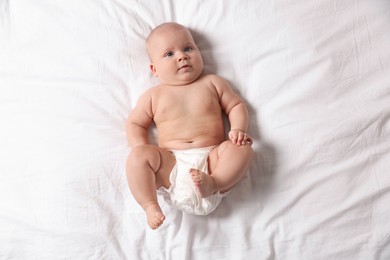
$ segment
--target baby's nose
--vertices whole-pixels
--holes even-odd
[[[184,53],[180,53],[180,56],[179,54],[178,59],[180,61],[189,59],[188,58],[188,56]]]

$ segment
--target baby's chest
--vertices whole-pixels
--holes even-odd
[[[200,116],[211,113],[217,113],[220,109],[219,100],[217,96],[212,93],[208,92],[197,92],[187,91],[189,92],[173,93],[168,93],[160,97],[156,106],[156,116],[169,117],[174,118],[186,116]]]

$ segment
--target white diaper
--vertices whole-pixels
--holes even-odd
[[[189,169],[194,168],[208,174],[208,155],[213,147],[208,147],[204,148],[199,148],[183,150],[171,150],[176,159],[176,164],[170,174],[170,180],[171,186],[167,189],[163,187],[159,188],[160,194],[163,195],[167,202],[176,208],[190,214],[199,215],[206,215],[214,211],[221,201],[229,192],[221,194],[219,192],[206,198],[202,198],[197,195],[195,186],[190,175]]]

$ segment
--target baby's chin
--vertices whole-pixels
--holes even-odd
[[[194,82],[200,77],[202,73],[195,73],[191,74],[191,73],[186,74],[188,75],[180,75],[180,76],[173,79],[169,79],[165,80],[160,79],[162,84],[170,85],[175,86],[181,86],[190,84]]]

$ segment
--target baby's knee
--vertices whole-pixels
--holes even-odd
[[[143,163],[141,164],[147,163],[151,161],[155,161],[159,156],[158,150],[155,146],[151,145],[140,145],[133,148],[129,156],[128,161],[129,161],[133,164],[134,164]]]
[[[234,144],[229,140],[227,140],[221,144],[219,148],[221,152],[222,151],[227,149],[235,153],[242,154],[249,157],[252,157],[253,153],[253,149],[252,149],[251,145],[247,144],[248,145],[240,145]]]

